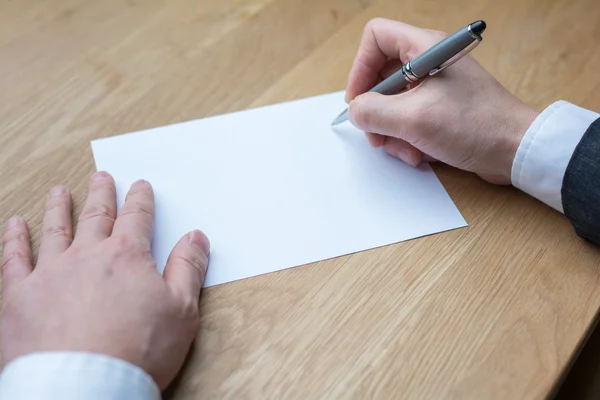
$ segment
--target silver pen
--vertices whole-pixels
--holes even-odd
[[[414,83],[428,76],[432,76],[446,68],[454,63],[474,49],[482,40],[481,35],[486,28],[486,22],[479,20],[465,27],[450,35],[423,53],[407,63],[398,71],[372,88],[369,92],[375,92],[387,95],[397,94],[401,91],[410,83]],[[348,109],[346,109],[332,122],[332,126],[340,124],[348,119]]]

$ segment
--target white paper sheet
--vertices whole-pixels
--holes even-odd
[[[415,169],[369,146],[363,134],[347,123],[336,129],[330,127],[331,120],[346,107],[342,92],[330,94],[93,141],[92,147],[98,170],[106,170],[115,177],[120,206],[131,183],[140,178],[150,181],[155,189],[156,214],[153,252],[161,271],[174,244],[188,231],[201,228],[211,239],[211,261],[204,286],[211,286],[351,253],[464,226],[465,221],[428,165]]]

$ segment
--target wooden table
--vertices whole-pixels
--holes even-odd
[[[72,189],[78,214],[85,196],[88,176],[95,169],[89,143],[93,139],[342,89],[366,21],[379,15],[417,25],[450,31],[481,18],[488,23],[484,44],[477,49],[474,56],[516,95],[539,109],[560,98],[600,111],[600,8],[595,0],[452,0],[102,0],[0,0],[0,220],[17,212],[30,222],[35,236],[39,233],[43,200],[51,185],[64,183]],[[166,396],[175,399],[240,398],[448,398],[499,399],[544,398],[551,392],[588,331],[600,306],[600,250],[578,238],[565,217],[513,188],[494,187],[471,175],[440,165],[434,168],[470,227],[204,290],[201,304],[202,326],[186,367]]]

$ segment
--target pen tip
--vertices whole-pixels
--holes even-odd
[[[340,124],[347,120],[348,118],[348,111],[346,108],[331,124],[331,126],[335,126]]]
[[[479,36],[480,35],[484,32],[487,26],[485,22],[481,20],[480,20],[471,24],[471,29],[473,33]]]

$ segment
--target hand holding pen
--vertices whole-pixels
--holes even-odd
[[[422,72],[431,65],[415,64],[418,56],[432,49],[446,37],[444,33],[411,26],[400,22],[383,19],[375,19],[366,26],[360,46],[349,76],[346,91],[347,100],[351,101],[348,110],[349,120],[357,127],[365,131],[372,146],[381,147],[389,154],[415,167],[422,161],[438,160],[458,168],[476,173],[490,182],[500,184],[510,184],[511,168],[515,153],[523,136],[538,113],[513,96],[469,55],[461,58],[451,67],[433,77],[420,80],[416,88],[397,94],[382,94],[372,90],[377,84],[395,74],[410,82],[405,76],[407,64],[411,61],[411,71],[420,78],[428,74]],[[444,66],[444,61],[439,60],[438,66]],[[459,59],[450,57],[449,62]],[[399,70],[404,65],[405,71]]]
[[[476,21],[445,38],[423,53],[412,59],[405,64],[397,71],[392,75],[380,82],[369,91],[387,95],[397,94],[404,90],[410,83],[416,83],[420,80],[428,76],[432,76],[440,72],[454,63],[474,49],[482,40],[481,35],[486,28],[485,22],[481,21]],[[331,124],[335,126],[347,120],[347,110],[344,110]]]

